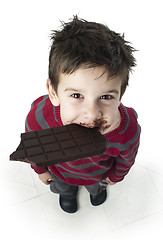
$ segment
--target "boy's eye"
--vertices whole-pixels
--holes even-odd
[[[84,96],[79,93],[75,93],[71,95],[71,97],[76,98],[84,98],[82,97]]]
[[[114,98],[110,95],[104,95],[100,97],[100,99],[109,100],[113,99]]]

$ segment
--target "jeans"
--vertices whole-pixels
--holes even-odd
[[[72,185],[68,184],[57,177],[52,173],[52,175],[54,180],[55,181],[50,184],[50,190],[54,193],[61,194],[59,195],[63,196],[68,199],[74,199],[76,197],[78,189],[78,186],[74,185]],[[103,187],[99,183],[96,184],[84,186],[90,194],[94,196],[98,194],[102,191]]]

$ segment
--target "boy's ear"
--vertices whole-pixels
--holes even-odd
[[[123,89],[123,93],[121,94],[120,101],[121,103],[121,100],[126,90],[126,89],[127,88]]]
[[[49,79],[47,79],[47,81],[46,85],[49,95],[50,100],[54,106],[59,106],[59,99],[51,83],[51,80]]]

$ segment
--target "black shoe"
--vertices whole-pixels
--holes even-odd
[[[63,210],[68,213],[75,213],[77,210],[77,203],[76,198],[72,199],[66,199],[62,196],[60,195],[59,201],[60,205],[60,206],[62,209]]]
[[[107,197],[107,192],[105,186],[102,191],[98,194],[94,196],[90,194],[90,200],[92,205],[95,206],[102,205],[100,204],[104,203]]]

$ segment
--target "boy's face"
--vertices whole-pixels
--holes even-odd
[[[98,127],[100,132],[104,134],[111,131],[119,126],[121,120],[120,113],[118,108],[120,104],[120,99],[121,81],[119,77],[116,77],[113,79],[108,80],[108,73],[106,72],[104,67],[99,67],[86,69],[86,68],[81,67],[73,73],[69,75],[61,73],[57,93],[55,93],[49,82],[48,88],[51,101],[55,106],[60,105],[60,111],[62,121],[64,125],[74,123],[88,127]]]

